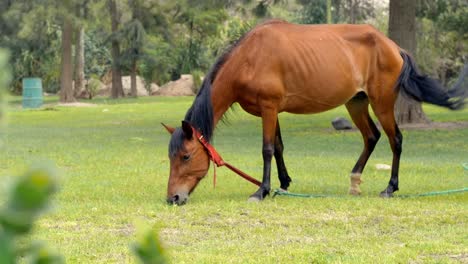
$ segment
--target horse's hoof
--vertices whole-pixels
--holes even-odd
[[[263,188],[261,188],[258,190],[253,194],[249,197],[248,202],[259,202],[264,199],[268,194],[269,196],[269,190],[267,191]]]
[[[361,191],[358,189],[350,189],[349,192],[350,195],[357,196],[361,195]]]
[[[252,196],[246,201],[250,202],[257,203],[261,201],[261,199],[259,199],[259,198],[255,196]]]
[[[385,198],[391,198],[393,197],[393,193],[390,193],[386,191],[383,191],[380,193],[380,197]]]
[[[352,195],[357,196],[361,194],[360,186],[359,186],[362,182],[361,177],[361,173],[352,173],[350,177],[350,183],[349,194]]]

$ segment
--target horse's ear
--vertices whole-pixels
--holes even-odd
[[[173,134],[173,133],[175,130],[175,128],[168,126],[163,123],[160,124],[171,134]]]
[[[186,121],[182,121],[182,129],[186,138],[186,139],[191,140],[193,136],[193,129],[191,125],[191,124]]]

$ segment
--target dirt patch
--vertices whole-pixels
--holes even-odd
[[[432,130],[443,129],[450,130],[463,128],[467,128],[468,126],[468,122],[466,121],[459,121],[457,122],[433,122],[425,124],[410,124],[400,125],[399,127],[405,130]]]
[[[398,127],[402,130],[450,130],[468,128],[468,121],[457,121],[453,122],[435,122],[419,124],[411,124],[399,125]],[[347,132],[351,132],[358,131],[358,129],[353,125],[352,129],[342,130],[339,131]],[[383,131],[381,126],[380,124],[376,122],[376,124],[380,131]],[[336,130],[332,128],[328,128],[325,130],[330,131],[336,131]]]
[[[55,106],[72,107],[94,107],[98,105],[96,104],[86,103],[78,102],[75,102],[71,103],[60,103]]]
[[[446,259],[452,260],[458,263],[467,263],[468,259],[468,254],[462,253],[460,254],[438,254],[422,255],[418,256],[416,260],[411,261],[408,263],[414,263],[414,264],[418,263],[437,262],[435,263],[441,262],[445,262]]]

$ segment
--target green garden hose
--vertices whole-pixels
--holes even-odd
[[[325,198],[329,197],[333,198],[344,197],[351,197],[348,195],[336,195],[314,194],[308,194],[294,193],[286,191],[280,189],[276,189],[273,193],[273,197],[278,196],[276,195],[283,196],[287,196],[305,198]],[[398,195],[394,197],[396,198],[407,198],[424,197],[431,196],[446,195],[450,194],[467,192],[468,188],[466,186],[465,188],[440,191],[436,191],[418,194],[408,194]]]
[[[463,163],[462,165],[466,171],[467,169],[468,171],[468,163]]]
[[[281,189],[277,189],[273,191],[273,198],[278,195],[281,196],[287,196],[303,198],[318,198],[335,197],[333,198],[340,197],[349,197],[349,195],[337,195],[315,194],[309,194],[295,193],[289,192]],[[465,188],[440,191],[436,191],[418,194],[406,194],[394,196],[397,198],[405,198],[424,197],[431,196],[446,195],[455,193],[459,193],[468,192],[468,187],[463,187]],[[463,168],[468,171],[468,163],[462,163]]]

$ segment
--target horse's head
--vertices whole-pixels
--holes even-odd
[[[194,135],[194,131],[191,125],[183,120],[181,128],[172,128],[162,124],[172,136],[169,145],[170,171],[167,194],[167,203],[181,205],[187,202],[189,196],[198,184],[202,178],[206,175],[209,168],[209,157],[204,147]]]

